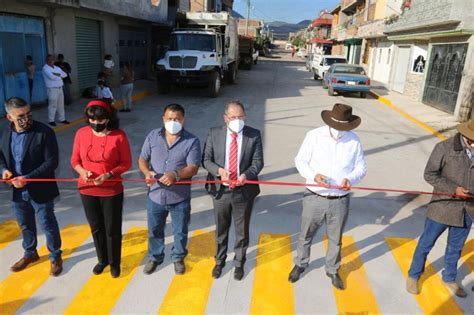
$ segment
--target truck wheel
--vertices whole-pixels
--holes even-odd
[[[169,83],[163,80],[158,80],[157,89],[159,94],[168,94],[170,91],[171,87]]]
[[[328,88],[326,82],[324,78],[322,78],[322,85],[323,89],[327,89]]]
[[[314,80],[318,80],[319,78],[319,77],[315,72],[313,76]]]
[[[221,85],[221,80],[219,72],[215,71],[212,71],[210,74],[208,90],[208,95],[213,98],[217,97],[219,93]]]
[[[334,92],[333,88],[329,86],[328,89],[328,95],[330,96],[334,96]]]
[[[229,65],[229,68],[226,74],[227,78],[227,83],[230,84],[234,84],[236,80],[237,70],[235,66],[235,63],[233,63]]]

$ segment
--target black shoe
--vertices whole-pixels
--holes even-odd
[[[218,279],[221,275],[223,269],[225,265],[226,264],[216,264],[213,269],[212,272],[212,277],[216,279]]]
[[[70,122],[66,120],[61,121],[62,124],[66,124],[66,125],[70,124]]]
[[[123,108],[118,111],[120,112],[127,112],[127,110]]]
[[[336,288],[340,290],[344,290],[344,286],[343,282],[338,273],[333,274],[327,273],[325,274],[331,279],[332,285]]]
[[[131,109],[126,109],[126,112],[131,112]]]
[[[184,274],[185,272],[185,265],[183,260],[178,261],[174,262],[174,266],[175,274],[180,275]]]
[[[238,281],[242,280],[242,279],[244,275],[244,268],[243,266],[241,267],[235,267],[234,272],[234,279]]]
[[[48,122],[49,125],[53,127],[57,126],[57,125],[54,121],[52,122]]]
[[[92,272],[94,273],[92,274],[98,275],[102,273],[104,269],[109,265],[107,264],[103,264],[99,263],[95,265]]]
[[[146,264],[144,268],[143,273],[148,275],[153,273],[156,269],[159,264],[161,264],[161,261],[160,263],[156,261],[152,260],[149,260],[147,264]]]
[[[111,266],[110,272],[113,279],[114,278],[118,278],[120,275],[121,269],[120,271],[120,266]]]
[[[294,283],[299,280],[300,277],[303,272],[304,272],[305,268],[300,267],[297,265],[295,265],[289,275],[288,280],[289,282]]]

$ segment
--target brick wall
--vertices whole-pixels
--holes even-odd
[[[422,89],[423,83],[423,75],[408,73],[406,79],[405,87],[404,92],[403,94],[409,97],[414,100],[421,101],[423,93]]]

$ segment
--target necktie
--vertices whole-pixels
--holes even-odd
[[[229,153],[229,179],[232,180],[237,180],[238,175],[237,173],[238,153],[238,146],[237,139],[238,135],[237,133],[233,133],[231,134],[232,138]]]

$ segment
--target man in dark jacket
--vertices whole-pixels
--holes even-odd
[[[456,282],[457,270],[457,263],[460,257],[462,249],[470,231],[474,214],[474,124],[474,120],[456,126],[459,132],[453,137],[436,145],[427,164],[424,175],[426,181],[434,187],[434,193],[450,193],[454,196],[444,195],[433,195],[432,199],[429,204],[424,229],[416,248],[408,275],[407,284],[407,292],[414,294],[419,294],[418,281],[424,270],[427,256],[438,238],[444,231],[448,229],[448,237],[445,255],[445,268],[442,274],[443,280],[448,288],[456,295],[460,297],[467,297],[466,291]]]
[[[207,185],[208,192],[212,195],[216,225],[216,236],[217,250],[215,258],[216,264],[212,272],[213,278],[219,278],[226,261],[228,242],[228,235],[232,219],[234,220],[236,238],[234,249],[235,254],[234,263],[235,267],[233,279],[240,280],[244,277],[244,266],[246,259],[246,253],[249,243],[249,229],[251,213],[255,199],[260,192],[259,185],[245,185],[246,180],[258,180],[258,175],[264,166],[262,143],[260,131],[245,125],[245,110],[243,104],[238,101],[230,101],[226,107],[224,117],[225,124],[221,126],[210,129],[204,148],[202,163],[204,167],[209,173],[208,180],[232,181],[221,185]]]
[[[39,260],[37,249],[37,239],[35,217],[35,213],[46,237],[51,265],[51,275],[56,276],[62,272],[61,243],[59,228],[54,212],[54,198],[59,195],[57,184],[53,182],[28,182],[23,179],[46,178],[55,178],[54,172],[58,165],[58,146],[55,134],[52,129],[41,123],[33,120],[29,104],[21,98],[12,97],[6,101],[5,106],[9,123],[0,130],[0,171],[4,180],[9,180],[12,187],[12,205],[22,232],[23,240],[24,256],[11,267],[11,271],[16,272],[23,270],[30,264]]]

